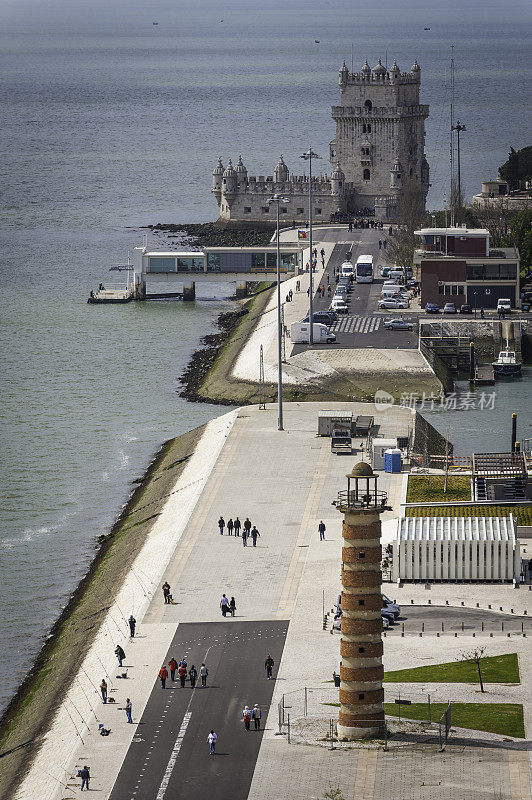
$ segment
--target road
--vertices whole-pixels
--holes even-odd
[[[525,631],[528,635],[532,634],[532,619],[504,613],[496,613],[488,610],[430,605],[422,606],[401,605],[401,617],[386,631],[387,635],[395,634],[401,636],[402,623],[406,634],[418,634],[424,625],[424,632],[428,633],[443,632],[447,634],[462,631],[462,622],[464,633],[477,632],[505,636],[509,633],[520,634]]]
[[[351,252],[352,264],[362,254],[370,254],[374,256],[375,273],[376,279],[373,284],[354,284],[351,292],[348,296],[349,313],[343,316],[330,328],[336,334],[336,343],[328,345],[320,344],[314,348],[337,348],[416,349],[418,344],[417,333],[418,315],[408,314],[408,310],[403,311],[379,311],[377,304],[384,279],[380,278],[380,267],[387,263],[385,249],[379,249],[378,242],[387,236],[387,231],[368,229],[355,229],[351,233],[344,229],[330,229],[316,232],[316,240],[336,242],[321,283],[325,288],[325,296],[319,299],[315,292],[313,305],[315,311],[328,309],[331,301],[326,286],[331,285],[331,297],[334,293],[335,281],[335,271]],[[381,324],[391,316],[402,316],[414,323],[414,331],[388,331]],[[310,348],[307,344],[295,345],[291,354],[296,354]]]
[[[274,678],[281,658],[288,627],[288,621],[260,622],[241,622],[229,619],[220,622],[180,624],[167,655],[167,660],[174,656],[178,662],[184,656],[190,666],[194,663],[197,670],[204,661],[209,670],[206,689],[198,686],[193,690],[188,682],[185,688],[168,680],[164,692],[157,679],[111,794],[109,800],[140,800],[147,797],[159,800],[182,798],[189,800],[245,800],[248,795],[262,738],[262,732],[246,731],[241,720],[243,706],[258,703],[262,710],[262,725],[267,717],[275,681],[266,679],[264,660],[269,652],[275,661]],[[212,727],[218,735],[216,755],[210,758],[207,737]]]

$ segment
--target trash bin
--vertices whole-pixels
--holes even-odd
[[[529,312],[530,310],[530,303],[527,302],[522,304],[522,311],[525,312]]]

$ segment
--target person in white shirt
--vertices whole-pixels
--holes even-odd
[[[220,605],[222,616],[226,616],[228,609],[229,605],[229,601],[224,592],[220,601]]]
[[[215,749],[217,738],[217,734],[213,731],[215,730],[211,730],[207,738],[208,742],[209,742],[210,754],[211,755],[215,754]]]

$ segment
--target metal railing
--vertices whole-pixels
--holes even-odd
[[[369,492],[364,493],[354,490],[349,491],[345,490],[339,492],[337,497],[336,506],[348,508],[373,509],[380,511],[385,510],[387,506],[387,493],[383,491],[370,489]]]

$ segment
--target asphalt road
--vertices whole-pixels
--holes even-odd
[[[485,633],[505,636],[509,633],[522,633],[522,628],[528,635],[532,634],[532,618],[502,613],[495,613],[489,610],[429,605],[424,606],[414,605],[401,605],[401,617],[386,631],[387,635],[394,634],[401,636],[402,624],[404,623],[405,633],[419,633],[424,625],[424,631],[430,633],[441,632],[443,623],[445,633],[461,632],[463,622],[465,632],[470,633],[474,631],[481,633],[483,624]]]
[[[315,345],[314,349],[347,348],[403,349],[418,347],[417,324],[419,315],[409,314],[407,310],[393,310],[379,311],[377,304],[384,279],[380,278],[380,267],[387,264],[386,250],[379,249],[378,242],[387,238],[387,231],[368,229],[355,229],[350,233],[344,229],[335,229],[316,233],[316,238],[325,241],[337,241],[328,263],[326,272],[321,282],[325,289],[325,296],[321,298],[314,294],[313,306],[315,311],[329,309],[335,286],[335,272],[350,252],[353,265],[361,254],[370,254],[374,256],[375,279],[373,284],[354,284],[348,296],[349,314],[339,316],[339,320],[330,328],[336,335],[336,343]],[[387,331],[382,324],[386,318],[401,316],[414,323],[414,331]],[[292,354],[296,354],[310,348],[307,344],[294,345]],[[327,285],[331,286],[331,297],[328,296]]]
[[[209,670],[206,688],[181,687],[178,679],[174,685],[168,678],[166,690],[162,690],[159,680],[155,681],[151,695],[110,796],[110,800],[168,800],[178,798],[189,800],[245,800],[248,795],[262,738],[262,732],[245,730],[241,717],[243,706],[261,705],[263,726],[268,712],[275,682],[267,680],[263,663],[269,652],[275,661],[274,678],[281,658],[288,626],[288,621],[245,623],[230,619],[214,623],[180,624],[167,655],[167,660],[174,656],[178,661],[185,656],[189,667],[194,664],[197,670],[204,661]],[[218,735],[216,755],[210,757],[207,737],[212,727]]]

